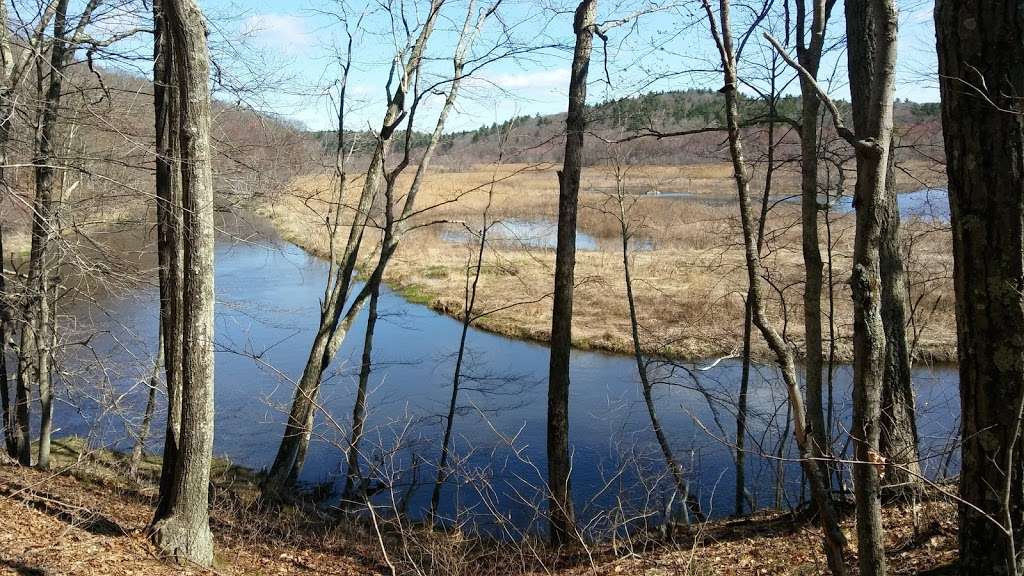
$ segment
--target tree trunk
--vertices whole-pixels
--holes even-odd
[[[628,248],[630,236],[622,196],[624,192],[620,184],[618,194],[620,231],[621,239],[623,270],[630,321],[634,358],[641,383],[644,400],[651,426],[676,488],[677,495],[682,499],[687,524],[689,524],[691,513],[697,521],[704,519],[699,502],[692,494],[682,466],[676,457],[658,418],[653,398],[653,384],[650,380],[647,367],[643,355],[639,331],[639,326],[633,290]],[[742,514],[743,484],[737,484],[737,496],[740,500],[739,508]],[[737,470],[739,477],[741,468],[738,463]]]
[[[19,456],[19,445],[17,432],[18,422],[16,407],[11,401],[10,392],[10,381],[7,360],[8,341],[11,328],[10,296],[7,291],[5,260],[3,242],[3,225],[0,220],[0,400],[2,404],[2,422],[5,445],[8,453],[13,459]],[[0,98],[0,205],[9,191],[4,167],[8,162],[8,145],[13,114],[13,107],[9,100],[11,96],[3,86]],[[6,8],[0,8],[0,17],[6,22]],[[3,212],[0,208],[0,219],[1,221]]]
[[[885,372],[886,336],[881,314],[881,284],[879,254],[881,239],[881,225],[886,199],[886,178],[892,130],[893,83],[896,58],[897,15],[892,0],[847,0],[845,5],[848,43],[848,60],[854,128],[858,142],[855,147],[857,170],[854,201],[856,218],[852,276],[850,280],[854,307],[853,413],[851,434],[854,444],[856,462],[853,466],[858,538],[858,555],[861,574],[867,576],[886,574],[886,567],[880,498],[881,484],[880,471],[881,396]]]
[[[736,473],[734,513],[737,517],[744,515],[744,500],[749,500],[752,512],[755,504],[746,488],[746,446],[749,388],[752,363],[752,339],[753,323],[748,284],[748,292],[744,308],[743,345],[740,384],[737,404],[735,462]],[[775,165],[775,121],[770,119],[768,126],[768,138],[767,165],[764,188],[761,203],[756,244],[759,257],[764,243],[765,230],[770,203]],[[771,81],[770,103],[771,115],[775,115],[775,100],[777,96],[774,69]]]
[[[0,58],[2,65],[2,85],[0,89],[0,164],[6,164],[8,160],[8,147],[15,117],[16,89],[24,78],[29,65],[38,62],[38,53],[44,41],[45,31],[54,17],[61,0],[49,0],[39,18],[26,46],[20,46],[16,54],[12,39],[13,35],[7,26],[0,26]],[[19,463],[26,466],[31,464],[30,411],[31,361],[23,364],[19,353],[16,377],[13,413],[6,418],[14,440],[14,447]],[[0,353],[5,351],[15,332],[11,323],[11,303],[5,300],[0,306]],[[4,169],[0,166],[0,193],[6,194],[11,192]],[[7,4],[0,1],[0,21],[8,22]],[[5,355],[0,360],[3,365],[2,376],[4,384],[9,381]],[[39,77],[37,85],[41,94],[42,78]],[[6,290],[0,290],[0,297],[7,298]],[[0,247],[0,262],[4,261],[2,247]],[[66,14],[67,3],[63,3],[63,10]]]
[[[8,331],[11,324],[8,303],[8,296],[6,288],[6,272],[4,268],[3,227],[0,222],[0,405],[5,448],[9,456],[16,459],[18,457],[17,422],[15,407],[11,402],[9,377],[7,365],[7,349]],[[6,164],[6,137],[3,133],[6,129],[0,125],[0,193],[5,192],[6,182],[2,165]]]
[[[2,208],[0,210],[0,410],[2,410],[4,442],[8,454],[13,458],[19,458],[19,444],[17,431],[18,423],[15,405],[11,403],[10,382],[6,355],[11,326],[11,317],[6,282],[5,260],[3,242]],[[0,207],[9,192],[5,168],[8,162],[8,145],[13,122],[14,102],[14,90],[12,84],[12,77],[16,65],[12,48],[10,31],[4,25],[0,31],[0,71],[2,71],[0,90]],[[0,22],[8,22],[7,6],[5,2],[0,2]]]
[[[360,444],[364,431],[366,415],[366,400],[369,381],[372,370],[372,353],[374,333],[378,317],[378,306],[381,281],[375,280],[369,302],[367,319],[357,391],[353,410],[351,435],[348,449],[346,479],[342,499],[352,502],[363,496],[363,480],[360,468]]]
[[[569,400],[571,337],[578,196],[582,169],[586,106],[587,81],[598,0],[582,0],[575,11],[574,20],[575,45],[569,89],[569,102],[566,123],[566,140],[563,167],[559,174],[559,206],[551,335],[547,422],[547,441],[550,541],[556,546],[576,541],[575,514],[571,494],[569,440]]]
[[[1024,469],[1020,452],[1021,410],[1024,400],[1024,271],[1021,255],[1024,249],[1024,116],[1019,95],[1024,94],[1024,15],[1017,0],[940,0],[936,2],[936,25],[943,126],[953,233],[954,267],[962,420],[962,455],[959,510],[960,574],[973,576],[1020,574],[1024,569],[1019,553],[1024,540]]]
[[[154,35],[154,109],[156,157],[155,183],[158,269],[160,304],[160,337],[167,394],[167,408],[159,496],[153,522],[157,522],[167,515],[178,451],[179,432],[181,423],[182,315],[182,250],[181,229],[182,221],[180,180],[178,102],[174,58],[173,39],[169,32],[166,14],[166,0],[155,0],[153,7],[155,28]]]
[[[138,468],[145,454],[146,444],[150,433],[156,406],[157,389],[159,384],[159,375],[163,367],[163,344],[162,337],[158,337],[157,356],[155,360],[151,377],[147,382],[147,399],[144,410],[143,417],[129,461],[129,475],[132,479],[138,476]]]
[[[480,243],[478,247],[476,263],[473,269],[473,276],[472,281],[467,288],[464,300],[465,306],[456,361],[453,372],[452,387],[446,419],[445,431],[443,437],[439,462],[431,499],[431,518],[436,519],[440,501],[442,486],[446,478],[454,420],[456,415],[468,334],[473,318],[473,313],[484,253],[488,228],[487,214],[490,207],[493,190],[492,185],[492,193],[489,197],[488,204],[484,212]]]
[[[209,64],[204,17],[194,0],[169,0],[166,5],[167,30],[173,39],[174,65],[177,70],[182,180],[183,232],[182,348],[181,429],[167,516],[153,527],[153,540],[162,551],[180,560],[206,567],[213,563],[213,543],[208,514],[209,479],[213,444],[214,419],[214,212],[210,134]]]
[[[744,307],[743,343],[740,384],[737,405],[736,428],[735,465],[736,469],[734,515],[740,517],[745,513],[744,500],[746,493],[746,444],[748,409],[749,387],[752,359],[752,313],[748,292]]]
[[[19,359],[19,376],[28,388],[33,382],[38,388],[41,409],[37,464],[40,469],[48,469],[52,426],[52,379],[50,358],[53,333],[50,310],[51,303],[51,244],[55,231],[56,223],[53,217],[53,185],[54,177],[53,156],[58,135],[59,112],[68,51],[66,33],[68,0],[62,0],[57,4],[53,27],[53,35],[43,108],[40,116],[35,145],[35,196],[33,202],[33,217],[24,324],[22,332]]]
[[[762,292],[761,263],[757,247],[749,195],[749,179],[744,158],[739,124],[738,81],[729,14],[729,0],[720,0],[721,34],[717,30],[716,21],[709,0],[704,0],[704,6],[720,53],[723,69],[726,112],[730,151],[740,207],[740,217],[743,235],[748,282],[748,298],[751,304],[752,319],[774,354],[788,392],[795,437],[801,453],[801,465],[811,487],[811,496],[820,516],[824,535],[824,546],[830,569],[835,576],[845,574],[844,550],[847,541],[838,525],[830,498],[828,475],[815,442],[809,437],[804,402],[797,375],[792,351],[789,346],[769,322],[765,311]]]
[[[909,301],[900,232],[900,215],[895,188],[894,153],[890,150],[886,184],[887,192],[881,216],[879,259],[881,287],[881,311],[886,340],[885,366],[881,405],[880,453],[886,460],[886,485],[895,487],[894,494],[912,494],[922,487],[921,469],[919,464],[918,441],[910,357],[906,331]]]
[[[812,80],[800,75],[801,97],[800,136],[801,164],[801,213],[802,253],[805,271],[805,282],[803,299],[804,311],[807,414],[808,440],[814,443],[814,452],[826,457],[831,454],[824,414],[822,381],[824,358],[822,334],[822,308],[823,264],[820,249],[818,203],[818,172],[819,118],[820,104]],[[824,39],[831,8],[822,0],[814,0],[809,42],[806,36],[805,1],[798,0],[796,43],[799,62],[812,77],[816,79],[824,46]],[[830,475],[826,474],[827,487],[831,488]]]

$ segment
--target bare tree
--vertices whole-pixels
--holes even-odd
[[[719,0],[720,31],[710,0],[703,0],[712,35],[719,53],[723,71],[724,85],[721,90],[725,98],[730,151],[740,207],[740,214],[748,279],[748,299],[751,303],[752,319],[775,356],[787,388],[797,443],[801,453],[801,464],[810,485],[812,498],[819,513],[824,533],[824,546],[830,569],[836,575],[845,574],[844,550],[846,539],[839,527],[832,505],[829,487],[829,476],[822,460],[822,455],[807,433],[808,427],[804,401],[796,373],[793,351],[768,320],[762,294],[762,267],[757,248],[749,194],[749,178],[743,152],[739,122],[738,85],[737,65],[730,21],[729,0]]]
[[[796,0],[795,39],[797,58],[808,74],[800,76],[801,98],[800,132],[801,172],[801,214],[802,250],[805,273],[804,298],[804,313],[807,411],[808,439],[815,444],[815,453],[826,456],[832,452],[828,441],[828,425],[824,417],[822,377],[824,358],[822,334],[822,301],[823,269],[819,233],[819,125],[820,103],[814,86],[824,49],[827,26],[835,0],[812,0],[811,18],[808,29],[806,0]]]
[[[46,30],[54,16],[58,1],[51,0],[40,7],[38,20],[30,36],[26,39],[27,45],[16,50],[14,43],[15,38],[8,26],[9,18],[6,2],[0,2],[0,93],[0,193],[6,196],[12,193],[6,174],[9,144],[16,117],[17,90],[26,76],[29,66],[35,64],[35,59],[40,57]],[[0,225],[0,385],[0,401],[2,405],[5,442],[9,453],[24,465],[30,465],[29,383],[19,378],[16,385],[14,406],[10,404],[6,350],[15,328],[12,324],[11,297],[7,289],[6,272],[4,268],[3,231]]]
[[[347,190],[347,173],[336,173],[338,194],[332,228],[329,277],[321,307],[321,320],[302,376],[297,386],[283,437],[274,461],[263,484],[263,495],[275,498],[283,495],[283,491],[297,476],[302,466],[312,429],[316,400],[322,376],[339,349],[351,325],[369,295],[367,291],[346,309],[345,304],[350,294],[353,276],[365,228],[383,176],[385,155],[393,140],[397,129],[407,114],[407,99],[422,63],[427,42],[433,31],[444,0],[432,0],[426,17],[419,30],[400,51],[393,61],[389,80],[387,109],[379,131],[345,244],[339,251],[335,247],[338,223]]]
[[[133,448],[129,459],[128,472],[129,477],[134,478],[138,477],[138,469],[145,455],[146,445],[151,431],[153,419],[155,415],[157,400],[157,392],[160,382],[160,374],[164,367],[164,360],[162,333],[158,337],[156,357],[151,375],[145,384],[147,388],[147,397],[143,413],[143,418],[136,436]]]
[[[40,423],[37,466],[42,469],[48,469],[52,418],[53,383],[51,368],[52,352],[51,347],[54,331],[51,315],[54,262],[51,246],[55,233],[55,225],[53,196],[54,176],[53,155],[57,144],[59,115],[65,72],[74,51],[70,47],[73,41],[72,32],[68,30],[68,0],[59,0],[56,4],[50,48],[49,71],[37,62],[39,88],[46,86],[34,144],[35,192],[32,209],[32,230],[23,325],[19,347],[19,386],[26,389],[37,386],[40,403]],[[86,23],[97,2],[91,2],[83,16]]]
[[[374,328],[377,321],[377,305],[385,268],[397,249],[400,238],[409,228],[415,200],[420,190],[450,113],[456,102],[464,76],[467,53],[489,17],[498,7],[500,0],[476,13],[476,1],[470,0],[459,38],[452,60],[453,70],[445,101],[439,113],[433,130],[419,160],[414,178],[405,196],[403,211],[396,217],[395,208],[397,180],[412,162],[413,121],[422,101],[422,94],[417,86],[414,91],[414,101],[410,107],[409,120],[405,134],[404,154],[395,167],[385,173],[384,224],[378,259],[374,271],[363,291],[370,290],[370,306],[364,343],[363,355],[353,416],[353,426],[348,454],[349,465],[346,480],[346,495],[352,497],[351,490],[359,473],[359,443],[363,433],[366,410],[365,405],[369,375],[372,367],[371,356]]]
[[[178,90],[176,83],[173,38],[168,29],[165,0],[155,0],[153,4],[154,38],[153,73],[154,126],[156,157],[155,183],[158,269],[160,302],[160,340],[167,394],[167,412],[164,434],[163,462],[160,479],[160,497],[154,517],[157,521],[167,515],[177,457],[179,432],[181,422],[182,318],[182,255],[181,226],[182,220],[180,163]]]
[[[854,144],[857,168],[855,191],[856,220],[852,275],[850,280],[854,306],[854,365],[852,434],[857,462],[854,466],[859,562],[861,575],[886,574],[886,566],[880,500],[880,469],[875,463],[880,461],[881,399],[885,369],[886,335],[882,320],[882,297],[879,256],[882,217],[886,199],[886,185],[893,124],[893,96],[896,56],[897,16],[893,0],[849,0],[845,3],[848,46],[848,64],[855,135]]]
[[[1024,400],[1024,277],[1024,231],[1021,224],[1024,214],[1024,143],[1022,97],[1024,90],[1024,16],[1017,1],[937,1],[935,11],[942,113],[953,236],[957,329],[963,438],[959,513],[960,575],[1015,575],[1024,573],[1021,549],[1024,538],[1024,469],[1020,446]]]
[[[653,392],[654,383],[650,376],[648,362],[643,352],[637,308],[633,288],[633,283],[630,259],[630,244],[634,236],[634,227],[629,214],[633,205],[627,197],[626,186],[628,167],[623,156],[616,154],[614,167],[616,188],[613,198],[616,211],[612,213],[619,225],[623,271],[629,315],[633,355],[641,385],[641,390],[651,426],[674,484],[678,498],[682,501],[687,525],[691,514],[698,521],[703,518],[699,501],[692,493],[683,467],[673,451],[657,414]],[[743,498],[745,494],[740,487],[738,497]]]
[[[559,184],[559,203],[551,336],[547,423],[547,441],[550,541],[558,546],[575,540],[575,516],[571,490],[571,459],[569,451],[569,405],[571,335],[578,199],[583,159],[584,136],[586,125],[586,103],[587,81],[596,21],[597,0],[581,0],[575,12],[573,26],[576,39],[570,79],[565,150],[562,170],[558,172]]]
[[[173,49],[172,61],[178,77],[177,94],[180,150],[181,154],[183,275],[181,317],[181,422],[177,457],[174,464],[174,476],[167,499],[166,516],[157,519],[152,528],[154,542],[165,552],[181,560],[208,567],[213,563],[213,542],[209,524],[208,495],[214,426],[214,210],[210,135],[209,59],[204,16],[194,0],[169,0],[165,6],[166,30],[172,40],[163,46]]]

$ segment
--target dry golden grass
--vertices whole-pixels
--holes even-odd
[[[630,221],[639,240],[651,243],[652,250],[630,252],[634,289],[647,350],[675,358],[694,359],[737,353],[741,344],[746,277],[731,168],[726,163],[682,166],[630,167],[625,188],[639,195],[630,199]],[[432,207],[418,222],[447,221],[409,232],[385,274],[388,284],[412,299],[454,315],[462,311],[467,269],[476,247],[446,240],[443,230],[478,228],[492,180],[494,191],[492,218],[555,221],[557,214],[557,179],[554,165],[479,166],[467,172],[435,171],[428,176],[417,202],[418,208]],[[616,188],[612,167],[597,167],[584,170],[578,229],[594,238],[600,250],[578,252],[573,336],[576,346],[620,352],[631,350],[618,220],[610,213],[618,209],[609,195]],[[506,335],[543,341],[549,337],[554,251],[496,242],[489,245],[477,300],[476,311],[501,310],[478,320],[477,326]],[[917,313],[914,324],[918,357],[946,362],[956,357],[949,232],[926,222],[910,221],[903,226],[911,244],[910,276]],[[770,286],[770,312],[777,325],[799,347],[802,343],[802,265],[798,203],[779,203],[772,209],[766,227],[765,265]],[[331,176],[317,175],[300,178],[274,205],[260,209],[288,239],[322,256],[328,253],[324,218],[334,186]],[[833,214],[830,225],[834,258],[833,281],[838,359],[851,356],[852,305],[846,286],[852,250],[853,217]],[[793,194],[798,175],[783,170],[773,183],[777,194]],[[642,195],[652,190],[693,193],[698,197],[686,200]],[[910,178],[900,188],[913,189],[918,185]],[[823,253],[829,232],[822,224]],[[397,188],[408,187],[408,177]],[[767,352],[759,342],[758,353]]]

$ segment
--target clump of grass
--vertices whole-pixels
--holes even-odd
[[[410,284],[401,287],[398,292],[402,297],[411,302],[417,304],[429,306],[434,302],[434,295],[419,284]]]
[[[424,277],[432,279],[440,279],[447,278],[449,274],[448,267],[435,265],[427,267],[424,272]]]

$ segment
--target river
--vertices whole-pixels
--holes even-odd
[[[217,326],[215,454],[256,470],[270,465],[282,433],[285,409],[305,361],[318,317],[327,266],[295,246],[278,241],[238,242],[220,240],[216,250]],[[472,329],[466,387],[455,426],[458,471],[446,485],[441,513],[475,518],[493,526],[495,509],[516,527],[532,529],[537,518],[533,505],[544,500],[537,489],[546,471],[545,448],[546,381],[549,356],[548,347]],[[392,472],[397,490],[413,486],[408,511],[420,515],[428,503],[443,415],[450,392],[450,379],[461,323],[385,290],[382,298],[369,400],[369,428],[364,447],[369,463]],[[572,480],[578,513],[598,531],[611,509],[623,514],[662,509],[669,487],[641,397],[635,364],[630,357],[586,351],[573,351],[570,436],[574,463]],[[74,315],[77,333],[96,333],[86,345],[68,345],[64,366],[66,377],[56,415],[60,435],[78,434],[121,449],[129,447],[128,423],[138,422],[156,341],[158,293],[151,287],[138,289],[129,297],[77,308]],[[664,384],[656,387],[657,403],[666,433],[690,473],[693,489],[711,517],[733,512],[734,460],[725,440],[735,432],[732,407],[739,379],[739,361],[728,360],[652,368]],[[338,483],[344,472],[343,446],[353,402],[364,321],[360,318],[324,380],[315,436],[301,479],[310,483]],[[749,490],[759,506],[774,504],[778,464],[774,458],[785,421],[785,398],[772,367],[758,366],[751,388]],[[957,370],[950,367],[917,367],[915,377],[925,470],[937,475],[958,422]],[[850,368],[837,368],[835,391],[839,421],[848,421]],[[783,464],[785,495],[792,504],[801,494],[797,467]],[[162,442],[158,435],[148,443],[157,450]]]

